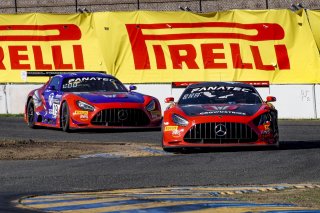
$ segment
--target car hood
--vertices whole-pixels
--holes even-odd
[[[112,103],[117,102],[124,103],[122,102],[137,103],[142,103],[144,102],[144,98],[142,94],[137,93],[125,92],[118,93],[102,92],[78,92],[76,93],[72,93],[83,98],[87,100],[92,103]]]
[[[258,111],[261,106],[261,104],[213,104],[200,104],[198,105],[181,105],[179,106],[184,112],[186,114],[189,116],[201,116],[220,115],[241,116],[250,116],[254,114]]]

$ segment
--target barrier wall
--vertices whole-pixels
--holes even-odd
[[[320,118],[320,85],[270,85],[270,87],[257,88],[264,101],[268,95],[276,96],[277,100],[274,104],[278,110],[280,120],[281,119],[315,119]],[[24,106],[28,92],[40,86],[35,84],[29,84],[27,85],[0,85],[0,114],[17,114],[24,113]],[[164,111],[168,104],[164,103],[164,99],[167,97],[174,97],[177,101],[184,89],[178,88],[171,88],[171,84],[137,84],[137,92],[157,97],[161,103],[162,111]],[[129,83],[125,85],[129,88]]]
[[[172,94],[171,84],[138,84],[137,87],[137,92],[139,92],[143,94],[150,95],[158,98],[160,102],[162,110],[163,111],[165,110],[168,104],[164,103],[165,98],[173,95]],[[129,86],[130,85],[126,85],[128,89]]]
[[[314,90],[315,86],[313,85],[272,85],[270,88],[270,94],[276,97],[278,101],[274,103],[274,104],[278,110],[279,116],[280,118],[297,119],[309,119],[316,118],[316,110],[315,105],[316,103]],[[319,95],[317,99],[320,99]]]
[[[8,109],[7,110],[8,114],[17,114],[24,113],[24,105],[26,101],[28,93],[32,90],[39,87],[39,85],[8,85],[4,88],[6,88],[6,97],[7,105]]]
[[[5,114],[7,113],[6,98],[5,91],[5,87],[4,85],[0,85],[0,114]]]
[[[315,109],[317,117],[318,118],[320,118],[320,85],[315,85],[315,89],[316,105],[315,104],[316,111]]]

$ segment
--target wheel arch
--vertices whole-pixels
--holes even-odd
[[[57,119],[57,123],[58,121],[57,126],[61,128],[62,128],[61,123],[61,119],[62,107],[64,103],[65,103],[69,104],[68,103],[66,99],[63,99],[61,102],[59,109],[58,117],[59,116]]]
[[[27,113],[27,108],[29,103],[32,98],[33,100],[33,98],[30,94],[27,99],[27,101],[25,105],[25,113]]]

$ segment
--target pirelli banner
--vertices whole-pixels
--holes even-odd
[[[123,12],[109,12],[60,15],[35,13],[12,15],[0,15],[0,83],[11,82],[45,82],[48,77],[34,77],[25,73],[44,71],[60,72],[65,71],[104,71],[117,77],[125,83],[158,83],[186,81],[268,81],[273,84],[297,84],[320,83],[320,59],[319,55],[320,37],[320,29],[318,25],[320,18],[320,12],[300,10],[296,13],[289,10],[235,10],[206,14],[196,14],[189,12],[151,12],[145,11]]]

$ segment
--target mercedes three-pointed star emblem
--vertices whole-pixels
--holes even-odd
[[[122,109],[118,111],[118,116],[119,120],[123,121],[127,119],[128,118],[128,114],[127,110]]]
[[[222,124],[219,124],[215,126],[215,132],[216,136],[222,137],[226,135],[227,134],[227,130],[226,126]]]

